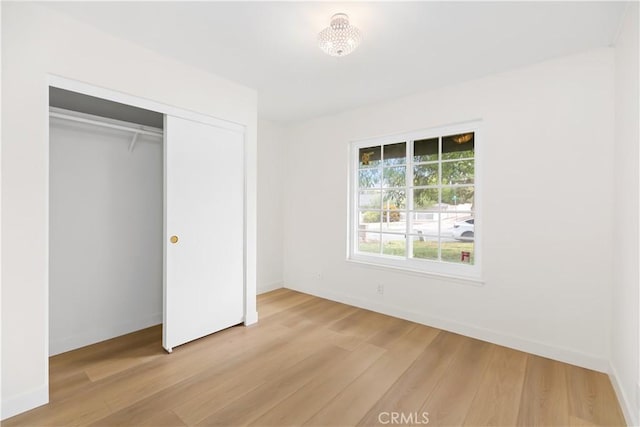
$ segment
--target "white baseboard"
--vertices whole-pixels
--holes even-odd
[[[613,364],[610,364],[609,371],[609,376],[613,387],[623,412],[626,422],[628,426],[636,426],[640,425],[640,420],[638,417],[638,411],[640,408],[635,408],[633,404],[634,401],[633,396],[629,396],[625,391],[620,383],[618,373]],[[640,393],[640,385],[639,389],[635,392]]]
[[[279,282],[274,282],[266,284],[258,285],[257,288],[257,293],[258,295],[278,289],[283,288],[284,286],[282,281],[277,281]]]
[[[96,328],[83,333],[70,336],[57,340],[50,337],[49,348],[49,355],[51,356],[116,337],[153,326],[162,323],[163,317],[161,312],[151,316],[101,328]]]
[[[285,284],[286,288],[354,306],[370,310],[459,334],[544,357],[605,373],[609,373],[609,361],[604,358],[575,351],[571,349],[559,347],[507,334],[497,331],[483,328],[453,320],[431,316],[426,313],[409,310],[399,307],[322,289],[298,287]]]
[[[18,414],[48,403],[49,399],[48,388],[48,384],[43,384],[41,387],[19,395],[10,397],[3,396],[1,411],[1,419],[4,420]]]

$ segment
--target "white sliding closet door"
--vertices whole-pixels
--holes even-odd
[[[171,116],[165,116],[165,257],[163,347],[170,353],[174,347],[242,322],[244,318],[244,226],[243,133]]]

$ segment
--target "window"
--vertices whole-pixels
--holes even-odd
[[[476,178],[478,127],[476,123],[463,126],[442,128],[411,134],[353,143],[351,149],[351,225],[349,257],[353,260],[433,273],[475,278],[479,278],[480,269],[478,251],[479,229],[475,228],[478,217],[478,185]]]

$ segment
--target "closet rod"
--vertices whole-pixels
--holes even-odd
[[[73,121],[83,123],[96,125],[109,128],[114,129],[131,132],[138,134],[160,137],[164,134],[161,132],[139,129],[113,124],[102,122],[97,120],[93,120],[55,112],[50,112],[50,117],[61,118],[61,119]]]

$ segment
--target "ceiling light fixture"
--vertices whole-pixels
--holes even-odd
[[[473,137],[473,133],[468,133],[464,134],[454,135],[452,138],[455,143],[460,144],[466,143],[470,141]]]
[[[318,36],[319,47],[326,53],[330,55],[339,57],[348,55],[357,48],[361,41],[361,33],[357,28],[349,24],[349,19],[347,15],[343,13],[337,13],[332,16],[330,26],[321,31]]]

